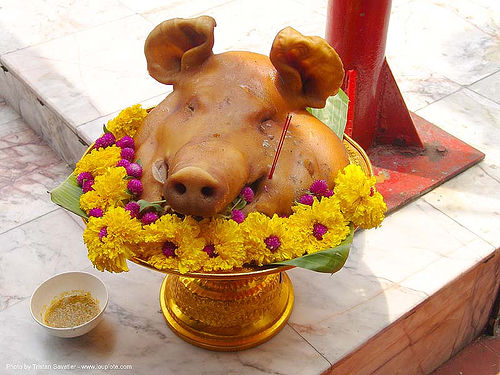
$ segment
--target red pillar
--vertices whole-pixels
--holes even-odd
[[[336,50],[341,58],[348,75],[356,74],[355,97],[352,136],[363,148],[368,148],[374,143],[392,143],[411,146],[424,147],[416,131],[403,99],[385,59],[386,40],[391,8],[391,0],[330,0],[328,5],[326,39]]]
[[[327,18],[326,40],[335,48],[342,60],[346,71],[346,84],[344,90],[348,93],[350,100],[346,132],[365,149],[379,178],[378,190],[382,193],[390,212],[418,197],[483,159],[484,154],[445,132],[431,123],[408,111],[402,96],[385,58],[386,40],[391,8],[391,0],[329,0]]]

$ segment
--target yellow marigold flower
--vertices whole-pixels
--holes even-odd
[[[144,230],[143,243],[140,244],[140,252],[142,256],[148,259],[147,262],[156,268],[163,270],[168,269],[178,270],[182,273],[197,271],[201,268],[201,260],[191,255],[201,251],[205,244],[204,238],[199,238],[200,228],[196,220],[189,216],[182,220],[175,215],[166,214],[162,216],[154,223],[144,226]]]
[[[85,230],[83,234],[84,241],[88,249],[88,257],[97,269],[101,271],[119,272],[128,271],[126,260],[134,255],[135,242],[141,237],[141,223],[136,219],[131,217],[128,211],[121,207],[112,207],[106,211],[102,218],[91,217],[88,222]]]
[[[341,213],[338,200],[334,197],[327,198],[323,197],[320,201],[315,197],[312,206],[304,205],[300,204],[292,207],[294,213],[290,218],[290,226],[297,228],[302,244],[302,248],[308,253],[313,253],[337,246],[346,238],[349,233],[349,229],[348,222]]]
[[[360,204],[356,205],[354,209],[351,210],[346,213],[350,219],[355,225],[365,229],[368,229],[380,226],[385,217],[384,214],[386,212],[387,208],[382,196],[379,192],[375,191],[373,195],[362,200]]]
[[[339,201],[340,207],[346,218],[354,223],[354,225],[367,229],[379,226],[384,218],[384,214],[387,208],[380,193],[376,191],[375,186],[376,181],[375,177],[367,177],[359,166],[350,164],[346,167],[336,176],[334,192]]]
[[[229,270],[242,267],[246,259],[246,253],[243,247],[243,241],[242,232],[239,224],[232,220],[225,220],[220,218],[204,219],[200,224],[202,230],[201,234],[205,241],[205,245],[201,251],[195,252],[191,252],[187,255],[201,262],[203,271],[220,271]]]
[[[121,111],[118,116],[111,120],[107,123],[106,127],[108,131],[112,132],[116,139],[119,139],[125,136],[133,137],[139,127],[142,123],[147,114],[146,110],[142,108],[140,104],[136,104]]]
[[[296,257],[302,255],[303,251],[300,247],[300,242],[297,241],[297,235],[296,228],[289,224],[289,219],[279,217],[276,215],[270,218],[263,214],[256,212],[251,212],[242,224],[240,224],[245,235],[245,246],[247,250],[247,258],[260,266],[264,264],[291,259]]]
[[[73,173],[76,176],[83,172],[90,172],[94,177],[104,174],[106,170],[110,167],[114,167],[118,162],[121,158],[121,149],[116,146],[112,146],[104,148],[95,149],[83,157],[76,165],[75,169]]]
[[[129,199],[130,196],[127,192],[127,180],[124,179],[127,175],[125,168],[121,167],[112,167],[107,169],[105,173],[95,178],[95,182],[93,186],[94,190],[81,195],[80,200],[80,205],[83,210],[87,212],[91,209],[98,207],[105,211],[108,207],[119,206],[123,206],[123,200]]]

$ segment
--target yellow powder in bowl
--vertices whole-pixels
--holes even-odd
[[[81,290],[74,290],[70,292],[66,292],[59,296],[54,298],[44,314],[44,323],[48,326],[58,328],[66,328],[80,325],[89,321],[99,314],[100,310],[98,301],[92,297],[91,293]]]

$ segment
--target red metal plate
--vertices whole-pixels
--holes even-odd
[[[412,118],[419,135],[424,145],[423,149],[417,147],[385,145],[375,145],[368,149],[367,153],[373,165],[374,175],[381,175],[384,181],[377,184],[377,188],[383,196],[390,212],[395,210],[417,198],[482,160],[485,155],[481,152],[444,131],[438,127],[415,114],[410,112]]]

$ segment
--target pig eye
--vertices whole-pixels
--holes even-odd
[[[265,112],[260,114],[259,116],[261,120],[260,121],[261,124],[263,124],[271,120],[272,120],[274,114],[269,111],[267,111]]]
[[[190,98],[185,107],[188,112],[194,112],[195,110],[198,106],[198,101],[196,97],[191,97],[193,98]]]
[[[272,120],[276,113],[276,110],[273,108],[263,108],[258,114],[257,112],[257,120],[260,120],[260,124],[263,124],[267,122]]]

